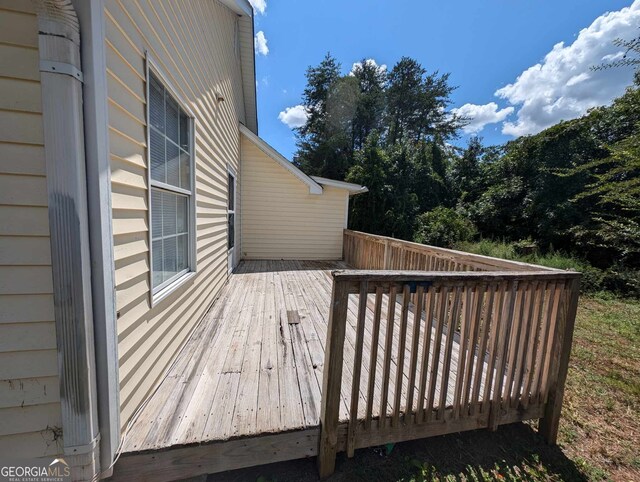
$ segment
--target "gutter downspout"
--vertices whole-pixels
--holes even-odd
[[[85,171],[84,130],[79,25],[75,11],[69,0],[38,0],[34,2],[38,16],[43,128],[44,132],[55,314],[63,437],[64,456],[71,469],[72,480],[91,480],[100,473],[98,420],[91,281],[86,176]]]
[[[98,418],[101,437],[100,450],[100,462],[103,472],[102,477],[111,476],[112,467],[120,442],[120,416],[118,355],[115,295],[113,238],[111,218],[111,177],[109,153],[108,120],[104,0],[72,0],[80,23],[81,41],[81,56],[85,81],[83,86],[84,108],[84,127],[87,185],[91,187],[87,193],[89,220],[89,230],[96,368],[97,376]]]

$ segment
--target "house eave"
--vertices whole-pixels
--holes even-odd
[[[312,179],[319,184],[347,190],[350,196],[368,192],[368,187],[352,183],[325,178],[318,176],[311,176]]]

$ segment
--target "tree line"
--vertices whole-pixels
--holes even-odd
[[[454,87],[450,85],[449,75],[426,71],[416,60],[404,57],[388,71],[367,60],[357,63],[348,75],[341,75],[341,65],[329,54],[316,66],[308,68],[303,104],[308,114],[306,124],[296,130],[298,142],[294,161],[305,173],[367,185],[369,192],[352,198],[349,228],[447,247],[480,238],[527,244],[542,252],[561,251],[578,256],[608,275],[605,288],[640,295],[640,73],[636,73],[634,84],[610,105],[593,109],[580,118],[560,123],[535,135],[522,137],[498,146],[485,146],[481,138],[472,137],[463,149],[451,144],[467,120],[448,112]]]

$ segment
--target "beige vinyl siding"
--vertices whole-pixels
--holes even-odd
[[[5,457],[39,457],[59,454],[62,448],[61,416],[52,284],[52,279],[41,105],[37,19],[30,2],[18,0],[1,0],[0,5],[0,454]]]
[[[309,194],[309,187],[298,179],[290,172],[268,156],[246,137],[242,136],[241,146],[242,170],[241,174],[243,218],[241,227],[242,235],[242,256],[247,259],[310,259],[333,260],[342,258],[342,240],[348,196],[347,190],[324,186],[322,195]]]
[[[122,424],[126,422],[157,383],[183,342],[210,305],[227,278],[226,201],[228,163],[239,171],[239,141],[238,122],[244,114],[240,62],[234,47],[236,15],[218,2],[210,0],[154,1],[147,0],[129,1],[112,0],[105,3],[106,42],[115,269],[120,369]],[[146,148],[146,121],[145,54],[147,50],[171,85],[195,115],[196,209],[197,275],[168,296],[152,306],[150,294],[149,223]],[[216,91],[224,97],[223,103],[216,100]]]

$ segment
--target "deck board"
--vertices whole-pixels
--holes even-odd
[[[319,425],[324,352],[332,283],[330,270],[347,267],[341,262],[299,261],[257,261],[242,261],[209,312],[197,327],[165,378],[133,424],[124,443],[124,452],[140,452],[196,443],[213,442],[300,430],[316,429]],[[396,300],[389,376],[390,386],[385,415],[392,416],[396,390],[401,390],[400,399],[403,405],[407,397],[409,369],[414,346],[421,355],[427,334],[431,339],[431,353],[435,345],[435,327],[422,320],[417,343],[413,341],[415,320],[411,306],[406,323],[406,339],[402,358],[398,354],[402,305],[400,297]],[[348,308],[340,421],[348,420],[350,402],[357,315],[356,295],[352,295]],[[358,419],[363,420],[366,413],[375,299],[368,295],[359,396]],[[441,349],[438,364],[451,364],[448,380],[436,380],[435,399],[451,405],[455,395],[458,356],[456,339],[449,359]],[[374,383],[373,418],[381,415],[382,358],[378,356]],[[378,353],[382,353],[386,344],[388,296],[383,298]],[[395,387],[400,357],[402,361],[402,387]],[[411,410],[415,412],[421,402],[415,392]],[[485,374],[483,370],[479,391],[482,399]]]

